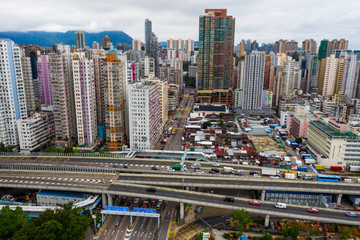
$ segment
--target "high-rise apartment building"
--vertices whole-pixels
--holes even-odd
[[[315,40],[313,39],[307,39],[302,42],[302,49],[300,50],[305,51],[309,51],[315,53],[317,50],[317,44]]]
[[[123,73],[124,70],[121,60],[116,59],[115,54],[107,54],[106,58],[102,61],[102,76],[103,95],[104,113],[106,133],[106,145],[108,149],[112,151],[116,151],[120,149],[125,142],[124,127],[125,126],[124,119],[124,111],[123,88]]]
[[[23,76],[24,84],[26,100],[26,104],[28,113],[33,112],[36,110],[35,102],[36,102],[34,91],[33,82],[32,71],[31,66],[31,62],[30,57],[23,57],[22,56],[21,61]]]
[[[345,89],[344,93],[347,95],[349,101],[350,100],[354,98],[355,98],[355,94],[357,87],[360,73],[359,72],[360,64],[357,60],[357,56],[354,54],[353,54],[348,57],[347,66],[346,78]]]
[[[140,81],[140,74],[139,63],[130,61],[128,61],[127,64],[127,82],[130,83],[134,83]]]
[[[96,49],[100,49],[100,46],[98,42],[95,41],[94,40],[92,44],[93,48],[92,46],[93,50]]]
[[[92,49],[92,59],[94,63],[93,65],[94,67],[94,74],[95,90],[96,100],[97,120],[97,124],[102,125],[104,124],[104,117],[103,98],[102,77],[102,60],[106,58],[105,50],[103,49]]]
[[[133,40],[132,41],[132,49],[136,51],[141,51],[141,41],[136,39],[135,39]]]
[[[90,146],[96,142],[97,136],[97,118],[95,85],[94,72],[94,64],[93,60],[86,57],[84,52],[75,52],[72,62],[72,68],[74,85],[75,107],[76,118],[77,134],[77,141],[80,146]]]
[[[155,76],[155,63],[154,58],[153,58],[146,56],[141,60],[141,77],[145,77],[151,75]]]
[[[243,86],[243,92],[242,109],[255,110],[260,110],[262,106],[262,99],[264,76],[265,54],[262,52],[253,51],[252,53],[245,55],[244,76],[244,81],[241,85]]]
[[[199,19],[199,44],[198,67],[198,73],[197,86],[198,90],[229,89],[232,87],[233,71],[233,56],[234,40],[235,18],[227,15],[227,9],[206,9],[205,11],[206,15],[201,15]]]
[[[81,49],[85,48],[86,44],[85,46],[85,32],[81,30],[75,32],[75,36],[76,48]]]
[[[185,40],[185,49],[187,52],[189,57],[191,54],[191,52],[195,51],[194,50],[194,40],[190,39],[186,39],[188,40]]]
[[[286,60],[284,61],[283,68],[284,81],[283,82],[284,86],[283,93],[284,95],[288,95],[293,92],[292,91],[294,88],[295,71],[296,63],[295,59],[292,59],[292,57],[288,56]]]
[[[6,146],[12,145],[13,146],[19,144],[19,140],[16,121],[27,117],[26,99],[24,82],[21,63],[21,57],[20,48],[14,44],[14,42],[8,39],[0,39],[0,54],[1,58],[0,65],[0,141]]]
[[[110,49],[112,45],[112,39],[106,35],[102,40],[102,48],[106,50],[110,50]]]
[[[335,89],[337,73],[338,65],[338,59],[334,57],[336,56],[333,54],[331,55],[326,60],[326,62],[325,71],[323,84],[322,93],[323,96],[333,96],[335,93]]]
[[[146,82],[139,82],[134,84],[130,84],[128,89],[129,115],[129,137],[130,148],[135,149],[154,149],[161,135],[161,117],[160,94],[160,86],[158,83]]]
[[[162,124],[161,123],[162,128],[166,123],[168,119],[168,109],[169,111],[168,104],[168,98],[169,86],[168,82],[166,78],[164,79],[155,78],[154,75],[149,75],[149,77],[145,80],[148,82],[150,82],[155,83],[160,85],[160,107],[161,116],[160,120]]]
[[[297,42],[294,40],[289,41],[287,40],[279,39],[281,40],[277,41],[276,40],[275,53],[286,53],[291,52],[298,51],[298,42]]]
[[[70,49],[65,46],[61,47],[58,53],[49,53],[49,67],[51,84],[53,105],[54,111],[55,133],[55,145],[59,147],[70,147],[74,144],[76,137],[76,132],[74,104],[73,82],[71,60],[71,56],[68,51]]]
[[[52,96],[51,81],[50,77],[49,60],[49,56],[47,55],[41,55],[37,63],[38,75],[40,90],[41,104],[49,105],[53,105]]]

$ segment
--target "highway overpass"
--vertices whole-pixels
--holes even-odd
[[[146,198],[161,199],[165,201],[171,201],[180,203],[182,214],[184,207],[184,203],[188,203],[212,207],[227,209],[236,209],[243,208],[251,213],[262,214],[267,216],[266,218],[268,222],[269,216],[273,216],[317,221],[353,225],[360,225],[359,219],[347,217],[344,211],[328,209],[320,209],[320,214],[315,214],[307,213],[305,206],[292,205],[285,209],[280,209],[274,208],[274,203],[267,203],[263,202],[259,207],[253,206],[248,204],[249,199],[245,199],[235,198],[235,203],[225,202],[223,200],[224,196],[220,195],[189,191],[158,187],[155,193],[146,192],[147,186],[141,185],[135,185],[127,183],[107,183],[75,180],[73,177],[70,182],[68,178],[54,177],[52,172],[50,177],[39,177],[37,173],[31,173],[27,173],[12,175],[0,174],[0,187],[11,188],[36,189],[43,189],[67,191],[86,192],[97,194],[102,194],[103,206],[108,205],[112,205],[112,195],[123,195]]]

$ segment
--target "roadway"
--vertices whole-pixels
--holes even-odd
[[[193,106],[195,100],[193,96],[186,94],[182,100],[178,108],[177,107],[177,112],[175,116],[173,117],[177,118],[172,125],[173,129],[175,129],[175,134],[170,135],[170,136],[166,145],[163,150],[182,150],[183,145],[182,142],[182,138],[184,135],[184,127],[186,124],[187,119],[190,113]]]
[[[157,188],[156,193],[150,193],[146,192],[146,187],[135,185],[128,185],[112,184],[106,191],[112,194],[122,195],[124,194],[146,198],[161,199],[169,201],[184,203],[188,203],[212,207],[228,209],[239,209],[243,208],[251,213],[290,218],[297,219],[302,219],[323,222],[335,223],[353,225],[360,225],[360,222],[358,218],[347,217],[344,211],[339,210],[325,209],[319,208],[320,213],[316,214],[307,212],[306,206],[288,205],[286,209],[280,209],[274,208],[274,202],[264,202],[259,206],[253,206],[248,204],[249,199],[243,199],[235,198],[235,202],[224,202],[223,200],[224,196],[212,194],[208,194],[163,188]]]

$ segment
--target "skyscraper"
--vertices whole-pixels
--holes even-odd
[[[326,62],[325,71],[323,84],[322,93],[323,96],[333,96],[335,92],[335,86],[337,73],[338,65],[338,60],[333,54],[331,55],[326,60]]]
[[[75,33],[76,48],[81,49],[85,48],[85,32],[81,30],[77,31]]]
[[[76,120],[77,132],[77,141],[80,146],[85,145],[90,146],[95,143],[97,138],[96,97],[95,93],[94,70],[94,63],[92,59],[86,58],[84,52],[76,52],[72,61],[72,68],[74,85],[75,105]]]
[[[106,58],[105,50],[103,49],[92,49],[92,57],[94,64],[94,76],[95,86],[96,100],[97,118],[97,122],[100,126],[104,124],[104,117],[103,98],[102,77],[102,70],[101,68],[103,59]]]
[[[132,49],[136,50],[137,51],[141,51],[141,41],[136,39],[132,40]]]
[[[152,40],[152,24],[151,20],[147,19],[145,21],[145,43],[153,41]]]
[[[305,51],[310,51],[314,53],[316,52],[317,48],[317,44],[315,40],[313,39],[307,39],[302,42],[302,49],[300,50]]]
[[[26,100],[26,104],[28,113],[33,112],[36,110],[35,103],[35,98],[33,84],[33,79],[32,75],[31,62],[30,57],[22,57],[21,59],[21,63],[22,67],[24,84]]]
[[[49,56],[47,55],[41,55],[37,63],[38,75],[40,90],[41,104],[51,105],[53,104],[52,97],[51,83],[49,67]]]
[[[111,38],[106,35],[102,40],[102,48],[106,50],[110,50],[110,46],[112,45],[112,41]]]
[[[104,95],[103,101],[105,113],[104,118],[105,118],[106,138],[106,144],[107,148],[111,151],[118,151],[125,142],[125,138],[124,134],[125,130],[124,115],[123,87],[123,81],[126,81],[123,78],[123,66],[120,60],[116,59],[115,54],[107,54],[106,58],[102,61],[102,75],[103,97]]]
[[[73,85],[71,61],[71,56],[69,52],[70,48],[69,46],[59,46],[59,53],[49,53],[49,67],[51,83],[53,105],[54,109],[55,135],[55,145],[58,147],[70,147],[73,145],[76,138],[75,113],[74,108],[74,98]]]
[[[199,44],[198,67],[198,79],[197,86],[198,90],[229,89],[232,87],[233,75],[233,56],[234,40],[235,18],[227,15],[227,9],[206,9],[205,11],[206,15],[201,15],[199,19]]]
[[[243,83],[239,84],[243,87],[243,94],[242,109],[256,110],[260,110],[262,106],[262,99],[264,76],[265,58],[265,54],[262,52],[253,51],[253,52],[249,54],[247,53],[245,56],[244,76]]]
[[[0,137],[0,142],[4,143],[6,146],[19,144],[19,140],[16,120],[27,118],[26,97],[25,99],[24,83],[21,62],[20,48],[14,44],[14,42],[8,39],[0,39],[0,54],[2,57],[2,61],[0,61]]]

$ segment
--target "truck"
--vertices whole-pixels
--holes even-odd
[[[297,177],[296,173],[285,173],[284,175],[285,179],[296,179]]]
[[[360,172],[360,166],[349,166],[349,171],[352,172]]]
[[[316,170],[325,171],[326,170],[325,166],[321,165],[315,165]]]
[[[280,176],[280,171],[278,169],[270,168],[262,168],[262,173],[261,173],[262,175],[273,176]]]
[[[307,167],[303,167],[301,166],[297,168],[297,171],[303,172],[307,172],[308,171]]]
[[[305,157],[304,162],[305,160],[305,164],[311,164],[316,163],[316,160],[311,157]]]
[[[233,173],[234,171],[235,170],[231,167],[224,167],[223,170],[225,172]]]
[[[172,169],[176,170],[180,170],[184,167],[182,165],[178,164],[173,164],[172,167]]]
[[[343,171],[343,167],[341,166],[332,166],[330,167],[331,171],[343,172],[341,171]]]

